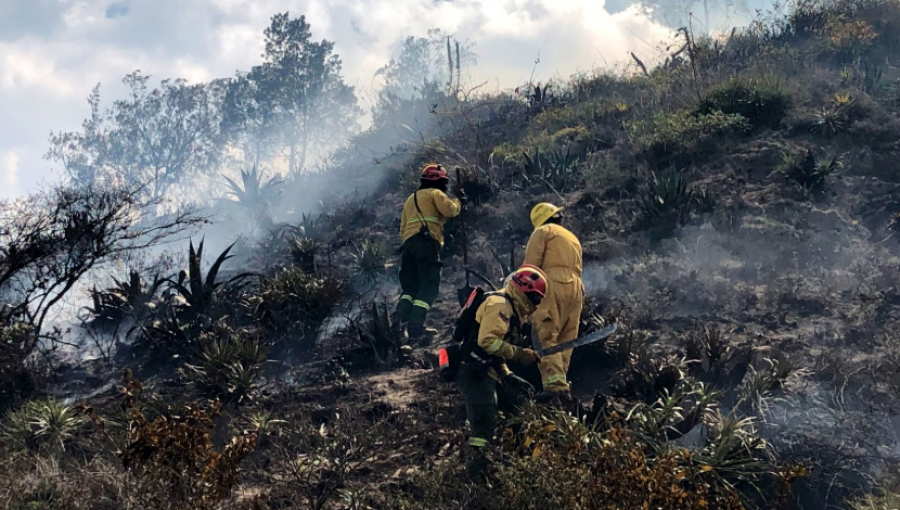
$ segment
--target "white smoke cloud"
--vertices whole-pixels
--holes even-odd
[[[2,169],[2,186],[0,186],[0,198],[11,197],[15,196],[19,193],[18,184],[19,158],[15,152],[10,151],[4,154],[0,162],[0,169]]]
[[[307,15],[315,37],[333,40],[344,63],[344,74],[349,82],[369,94],[375,86],[374,72],[385,63],[407,35],[424,36],[429,28],[439,28],[478,45],[479,65],[471,71],[473,82],[489,82],[492,88],[514,87],[529,78],[539,55],[536,77],[543,79],[609,66],[626,59],[631,50],[652,63],[659,45],[671,38],[671,31],[647,19],[635,7],[610,15],[601,0],[194,0],[187,2],[179,0],[71,0],[63,3],[43,0],[4,0],[0,9],[0,133],[0,155],[17,149],[21,192],[31,189],[40,181],[58,178],[43,158],[50,130],[75,130],[89,113],[85,99],[95,83],[102,82],[105,102],[121,95],[120,77],[138,68],[158,78],[182,77],[195,81],[227,76],[258,63],[263,49],[262,33],[274,13],[288,11],[294,16]]]

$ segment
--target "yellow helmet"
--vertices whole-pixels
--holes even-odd
[[[536,229],[545,224],[547,220],[548,220],[563,210],[563,208],[549,203],[538,203],[532,210],[530,216],[531,222],[535,229]]]

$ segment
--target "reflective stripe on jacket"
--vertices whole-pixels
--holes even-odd
[[[418,191],[407,199],[402,210],[400,225],[400,234],[402,243],[419,233],[424,222],[428,229],[432,238],[436,240],[442,247],[444,243],[444,225],[447,219],[455,217],[461,212],[460,200],[448,197],[443,191],[436,189],[424,189]],[[418,208],[417,210],[414,195],[418,198]]]

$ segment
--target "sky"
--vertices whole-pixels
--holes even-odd
[[[51,131],[76,131],[90,112],[87,98],[93,86],[100,83],[104,105],[124,94],[121,77],[137,69],[158,79],[181,77],[193,82],[231,76],[258,63],[263,49],[263,31],[274,13],[288,11],[294,16],[306,14],[315,38],[332,40],[344,63],[345,79],[358,88],[364,101],[377,88],[376,70],[388,61],[406,35],[425,36],[428,28],[438,28],[474,43],[479,59],[470,79],[494,89],[514,87],[529,79],[539,57],[535,77],[544,79],[627,63],[631,51],[652,62],[672,36],[671,31],[647,19],[634,7],[607,7],[602,0],[109,0],[0,0],[0,199],[21,195],[63,177],[58,164],[44,159]]]

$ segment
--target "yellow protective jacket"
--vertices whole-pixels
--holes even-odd
[[[510,328],[514,313],[513,306],[504,296],[495,294],[487,297],[476,312],[476,321],[479,325],[477,344],[486,354],[499,357],[505,361],[513,358],[519,348],[509,342]],[[511,297],[516,309],[515,313],[523,323],[535,309],[534,305],[517,289],[508,285],[499,292]],[[503,362],[500,367],[503,376],[507,375],[511,371]],[[494,379],[498,379],[497,374],[491,369],[488,374]]]
[[[458,199],[448,197],[445,193],[437,189],[421,189],[407,199],[403,207],[400,224],[400,234],[402,243],[419,233],[423,220],[427,226],[432,237],[443,247],[444,241],[444,225],[447,219],[455,217],[461,212],[461,205]],[[418,196],[418,205],[421,213],[416,208],[414,196]]]
[[[565,228],[557,224],[546,224],[534,230],[526,248],[524,263],[538,267],[546,273],[551,282],[570,283],[574,282],[580,278],[583,269],[581,244],[575,235]]]

